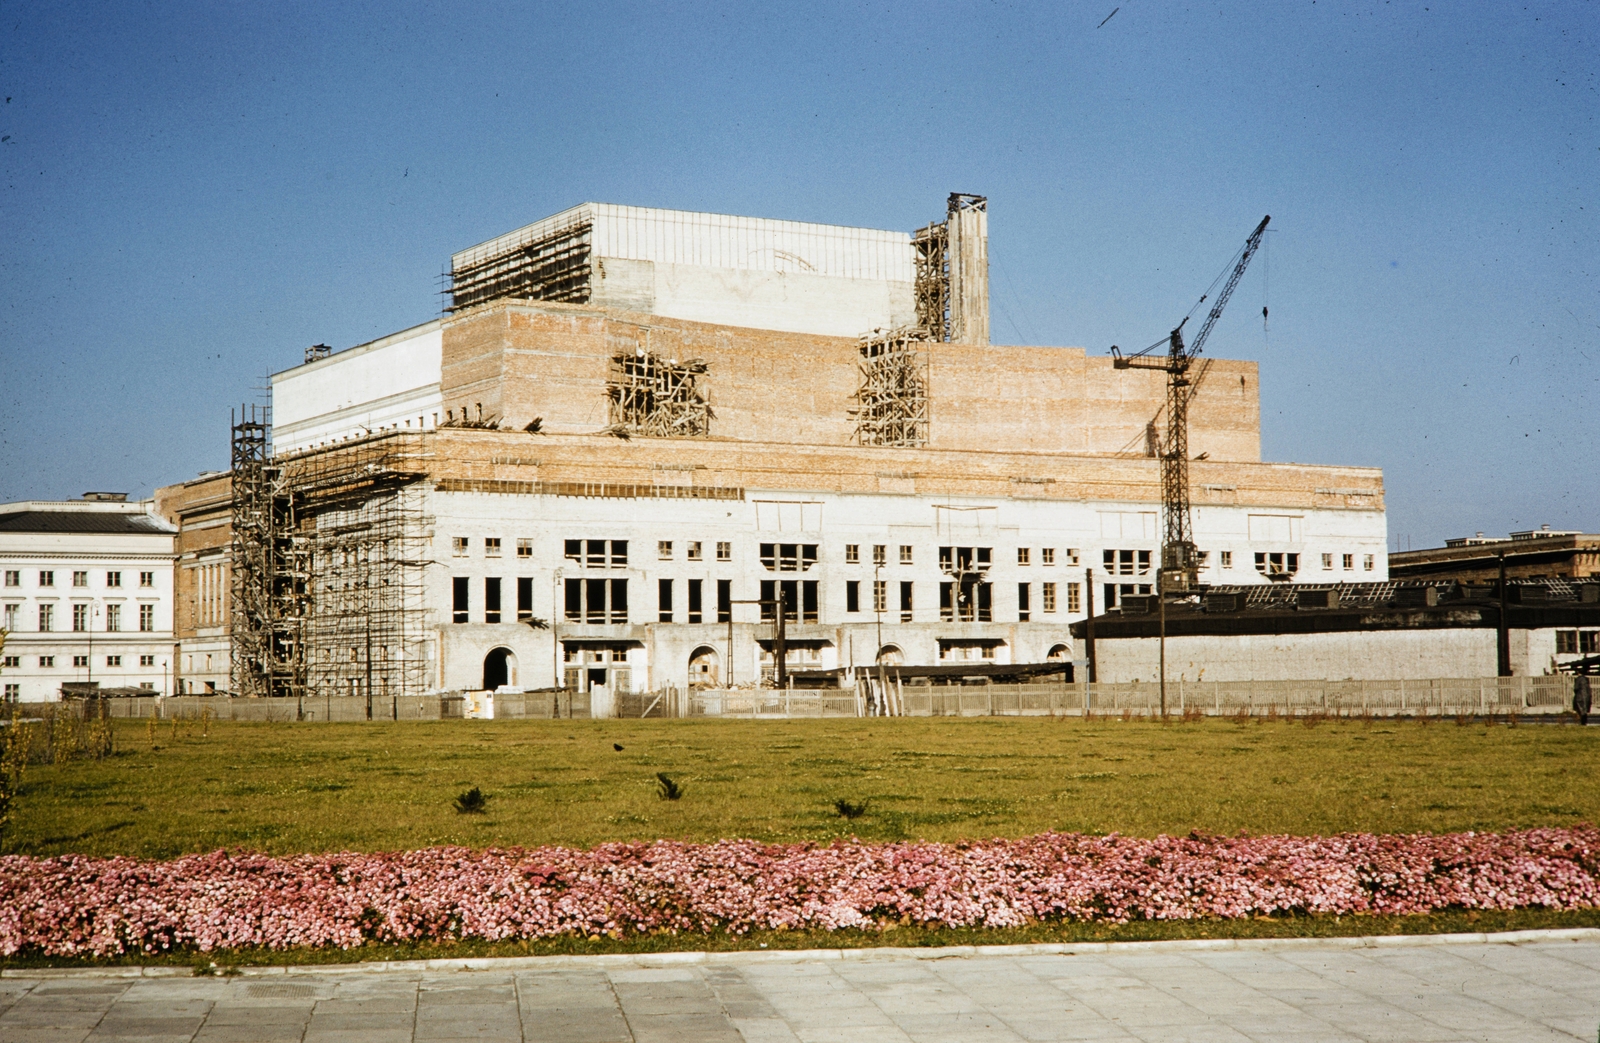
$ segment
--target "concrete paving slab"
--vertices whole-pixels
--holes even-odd
[[[1201,1043],[1340,1041],[1454,1043],[1459,1040],[1593,1040],[1600,1031],[1600,932],[1563,940],[1532,934],[1516,945],[1479,936],[1443,941],[1335,940],[1329,943],[1107,946],[1070,954],[1062,947],[1040,946],[863,954],[681,954],[673,959],[621,957],[475,961],[368,968],[298,968],[291,974],[195,979],[139,976],[137,968],[118,968],[113,976],[0,977],[0,1042],[9,1043],[335,1043],[486,1043],[672,1043],[703,1040],[754,1043],[890,1043],[901,1040],[1053,1043],[1058,1040],[1191,1040]]]

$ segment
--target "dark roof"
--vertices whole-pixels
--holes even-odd
[[[1349,584],[1273,584],[1208,587],[1199,598],[1169,602],[1166,611],[1166,632],[1169,636],[1192,635],[1284,634],[1409,629],[1498,628],[1501,608],[1494,585],[1393,581]],[[1600,602],[1596,602],[1594,585],[1546,579],[1508,581],[1507,626],[1517,629],[1600,625]],[[1125,607],[1094,617],[1095,638],[1154,637],[1161,631],[1155,598],[1124,598]],[[1085,620],[1069,626],[1074,637],[1086,637]]]
[[[0,532],[33,533],[154,534],[171,534],[172,530],[159,520],[149,515],[119,512],[24,510],[0,515]]]

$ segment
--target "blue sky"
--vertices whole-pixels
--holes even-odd
[[[346,4],[4,4],[0,16],[0,501],[113,489],[139,493],[226,464],[229,405],[259,399],[266,374],[294,364],[313,341],[343,348],[434,317],[449,253],[581,201],[594,200],[909,230],[939,216],[950,190],[990,197],[994,339],[1105,349],[1153,342],[1183,315],[1264,213],[1273,229],[1207,349],[1262,364],[1263,454],[1269,460],[1382,466],[1386,474],[1392,546],[1426,546],[1450,535],[1536,526],[1600,530],[1600,4],[1068,2],[1051,4],[650,5]]]

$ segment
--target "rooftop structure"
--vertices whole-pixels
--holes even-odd
[[[1555,579],[1571,581],[1600,578],[1600,535],[1573,530],[1554,530],[1545,525],[1539,529],[1512,533],[1503,538],[1477,536],[1447,540],[1445,547],[1396,552],[1389,557],[1393,577],[1479,583],[1497,581],[1502,564],[1509,579]]]

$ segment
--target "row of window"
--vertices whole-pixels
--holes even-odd
[[[21,665],[21,655],[6,655],[3,660],[3,667],[9,669],[19,669]],[[74,655],[70,658],[74,668],[87,668],[90,664],[88,655]],[[106,667],[121,667],[123,663],[123,655],[106,655],[105,660]],[[155,667],[155,657],[152,653],[138,656],[139,667]],[[38,657],[38,666],[42,668],[54,668],[56,656],[52,655]]]
[[[1600,631],[1556,630],[1556,654],[1587,654],[1600,653]]]
[[[91,630],[91,611],[94,606],[86,603],[71,604],[71,632],[87,632]],[[44,603],[37,606],[37,632],[51,632],[55,630],[56,616],[56,604]],[[122,604],[112,603],[105,605],[105,632],[121,632],[123,628]],[[155,604],[139,604],[138,609],[138,631],[143,632],[155,632]],[[21,605],[9,602],[3,608],[3,628],[8,631],[17,631]]]
[[[625,568],[628,564],[628,540],[575,540],[564,540],[564,558],[586,568]],[[759,547],[762,564],[769,571],[807,572],[818,560],[818,544],[761,543]],[[1102,567],[1111,575],[1149,575],[1152,567],[1153,550],[1109,549],[1102,551]],[[993,548],[939,547],[939,560],[941,569],[989,568],[993,561]],[[1298,573],[1298,552],[1258,552],[1254,554],[1256,570],[1265,575]],[[873,566],[886,566],[889,561],[889,545],[870,545]],[[684,544],[688,561],[705,561],[702,541],[689,541]],[[658,540],[658,560],[675,560],[675,542]],[[860,564],[862,544],[845,544],[845,564]],[[915,564],[914,545],[898,545],[898,564]],[[730,541],[715,542],[715,560],[726,562],[732,559]],[[483,540],[487,558],[501,555],[501,538],[491,537]],[[1039,565],[1054,566],[1057,562],[1056,548],[1039,548]],[[454,537],[453,546],[456,557],[470,554],[470,537]],[[1016,550],[1018,566],[1027,567],[1033,563],[1032,548],[1021,547]],[[1355,571],[1355,553],[1337,554],[1342,570]],[[532,540],[517,540],[517,557],[532,558]],[[1071,547],[1064,552],[1063,563],[1072,567],[1080,563],[1080,551]],[[1225,569],[1233,568],[1233,551],[1220,551],[1219,566]],[[1362,554],[1361,571],[1375,571],[1375,554]],[[1323,570],[1334,570],[1336,554],[1324,552],[1321,556]],[[1200,567],[1209,564],[1210,551],[1198,552]],[[8,585],[14,585],[15,572],[7,572]],[[43,578],[54,574],[41,571],[41,585],[48,585]]]
[[[87,588],[89,584],[89,572],[85,570],[71,572],[71,586],[75,588]],[[4,586],[10,588],[20,587],[22,571],[9,569],[4,571]],[[38,587],[55,587],[55,574],[54,570],[38,570]],[[123,573],[119,571],[106,571],[105,576],[105,587],[110,588],[121,588]],[[140,571],[139,576],[139,587],[152,588],[155,584],[155,571]]]
[[[562,588],[562,615],[567,621],[603,624],[628,622],[628,579],[566,578]],[[810,623],[819,621],[819,582],[814,580],[762,580],[758,600],[761,621],[774,622],[781,599],[787,620]],[[939,584],[940,620],[992,622],[992,584],[973,578]],[[728,623],[732,612],[732,579],[709,580],[695,579],[682,580],[684,622],[695,624],[707,622],[714,611],[715,622]],[[1068,614],[1082,612],[1081,584],[1047,582],[1039,584],[1038,611],[1053,615],[1063,603]],[[657,622],[674,623],[679,619],[679,580],[657,579]],[[502,578],[483,579],[483,623],[506,622]],[[473,614],[470,577],[455,577],[452,581],[452,622],[469,623]],[[533,619],[533,578],[516,578],[516,622]],[[906,580],[898,583],[898,611],[902,622],[912,622],[915,609],[915,583]],[[1029,621],[1034,610],[1033,583],[1017,584],[1018,621]],[[889,580],[871,581],[872,613],[889,613]],[[862,581],[852,580],[845,583],[845,610],[847,614],[862,613]],[[708,583],[714,583],[714,609],[707,606]]]

